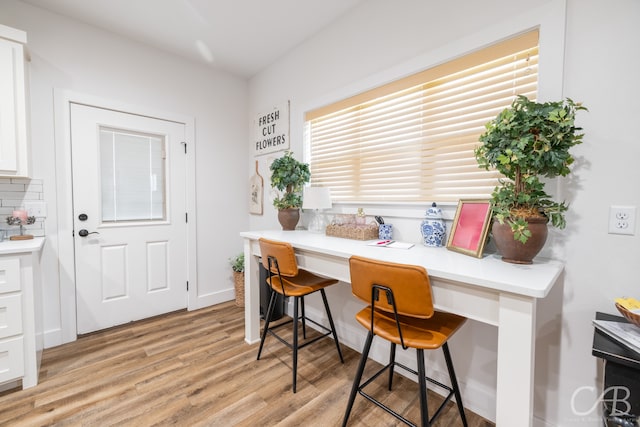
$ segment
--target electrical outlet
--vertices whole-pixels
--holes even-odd
[[[40,200],[38,201],[25,201],[24,204],[25,208],[27,211],[28,216],[32,216],[36,217],[43,218],[47,216],[46,202]]]
[[[615,213],[615,218],[618,220],[622,220],[624,221],[628,219],[629,217],[629,213],[626,211],[628,210],[616,210]]]
[[[635,206],[610,206],[609,223],[609,234],[616,234],[635,235],[635,224],[636,210]]]

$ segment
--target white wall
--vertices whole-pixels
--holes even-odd
[[[609,205],[626,205],[640,207],[640,191],[637,185],[640,180],[640,147],[635,126],[640,109],[637,102],[640,96],[640,86],[637,81],[640,53],[638,42],[640,38],[640,2],[633,0],[616,0],[612,2],[569,0],[568,7],[565,72],[564,81],[565,95],[584,102],[590,110],[580,118],[586,134],[584,145],[576,147],[575,173],[566,185],[566,194],[572,203],[565,238],[566,275],[557,335],[544,352],[552,362],[547,379],[550,389],[543,397],[558,405],[547,405],[547,419],[560,421],[565,425],[579,425],[581,417],[573,418],[567,402],[577,387],[599,384],[601,380],[600,365],[591,358],[592,330],[590,323],[595,310],[617,314],[613,306],[613,298],[626,295],[640,297],[640,227],[636,226],[636,236],[613,235],[607,234]],[[587,410],[594,399],[583,392],[580,409]]]
[[[567,230],[553,233],[544,252],[566,261],[566,272],[547,299],[539,301],[534,410],[536,425],[563,426],[601,426],[597,413],[576,416],[572,407],[582,412],[594,405],[598,392],[579,394],[573,402],[573,392],[584,386],[601,387],[600,364],[591,354],[592,321],[595,311],[615,312],[613,298],[624,295],[638,295],[640,248],[637,236],[607,235],[608,207],[615,204],[640,206],[640,193],[634,184],[640,181],[640,169],[636,165],[640,149],[633,126],[640,109],[636,106],[640,88],[636,81],[640,60],[638,52],[640,5],[636,0],[566,0],[566,43],[563,54],[562,31],[554,33],[541,49],[541,61],[545,61],[545,51],[558,50],[565,68],[541,66],[541,96],[550,99],[566,96],[584,103],[591,111],[579,113],[578,121],[586,133],[584,143],[575,150],[577,161],[571,178],[552,183],[551,189],[571,203]],[[297,158],[303,158],[303,112],[426,67],[440,59],[457,55],[459,49],[511,32],[524,30],[533,21],[544,22],[541,38],[547,37],[546,28],[564,28],[564,0],[535,1],[515,0],[427,2],[420,0],[396,2],[368,0],[250,80],[249,122],[260,112],[285,99],[291,100],[291,142]],[[489,418],[494,418],[496,329],[470,321],[452,343],[452,352],[467,407]],[[345,285],[328,290],[339,330],[348,345],[361,345],[364,334],[349,326],[357,305]],[[418,241],[419,216],[411,206],[392,209],[365,205],[368,214],[383,211],[393,219],[402,240]],[[251,229],[279,227],[266,189],[264,216],[251,216]],[[277,155],[260,157],[260,168],[268,187],[268,161]],[[355,210],[355,206],[337,206],[337,210]]]
[[[0,4],[0,23],[26,31],[31,59],[31,117],[33,160],[33,176],[43,180],[49,216],[46,221],[47,242],[43,253],[43,267],[45,294],[45,330],[47,347],[60,344],[63,336],[61,317],[70,315],[64,311],[73,295],[61,294],[59,275],[65,277],[74,274],[68,271],[58,271],[58,244],[71,236],[58,235],[57,203],[56,184],[54,125],[54,89],[63,89],[112,101],[116,103],[193,118],[195,122],[196,175],[197,197],[197,273],[199,306],[233,299],[233,284],[228,259],[243,249],[238,233],[248,227],[248,215],[237,215],[248,211],[247,195],[248,175],[237,171],[246,165],[248,153],[246,117],[248,93],[247,82],[243,79],[190,62],[15,0],[3,0]]]

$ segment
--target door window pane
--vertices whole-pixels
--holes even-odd
[[[108,128],[100,128],[100,164],[102,207],[102,222],[166,220],[165,197],[165,140],[164,136],[137,133]]]

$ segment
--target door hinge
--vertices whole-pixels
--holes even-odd
[[[185,222],[188,223],[188,214],[189,213],[185,212]]]
[[[181,143],[184,147],[184,152],[186,155],[187,151],[187,143],[184,141],[181,142]]]
[[[187,280],[186,285],[187,291],[189,291],[189,283]]]

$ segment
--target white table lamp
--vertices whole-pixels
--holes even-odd
[[[326,225],[324,215],[319,211],[323,209],[330,209],[332,206],[331,196],[329,188],[323,187],[305,187],[303,194],[303,209],[310,209],[314,211],[314,214],[309,223],[308,229],[312,232],[323,233]]]

